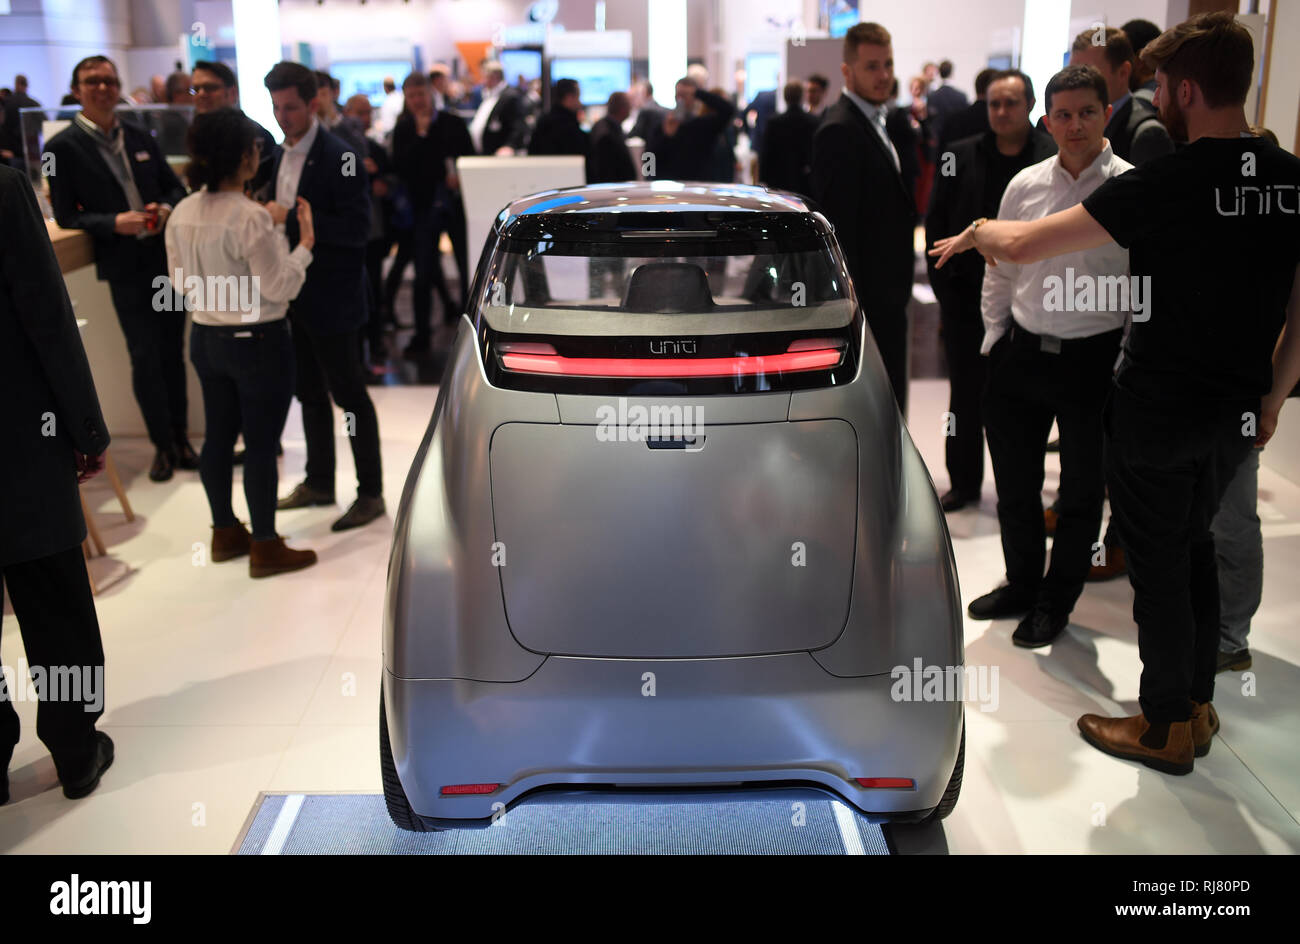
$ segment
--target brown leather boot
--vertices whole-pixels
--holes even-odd
[[[1193,702],[1193,715],[1191,719],[1191,729],[1194,747],[1194,753],[1196,757],[1203,757],[1209,753],[1213,736],[1220,730],[1220,720],[1211,702],[1199,703]]]
[[[213,534],[211,544],[211,558],[213,562],[223,562],[249,553],[251,536],[242,522],[238,522],[236,525],[218,528],[213,526]]]
[[[1044,509],[1044,516],[1045,532],[1047,536],[1054,536],[1058,521],[1058,514],[1054,508],[1049,507]]]
[[[1152,768],[1169,774],[1182,775],[1192,772],[1194,752],[1191,721],[1151,724],[1142,714],[1121,718],[1109,718],[1093,714],[1086,714],[1078,719],[1078,726],[1085,740],[1098,749],[1113,756],[1139,761]]]
[[[252,541],[250,551],[250,577],[260,578],[302,569],[317,563],[317,554],[311,550],[295,550],[287,547],[282,536],[272,539]]]

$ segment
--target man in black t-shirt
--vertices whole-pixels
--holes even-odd
[[[1102,751],[1178,775],[1192,771],[1194,757],[1206,754],[1220,723],[1211,703],[1219,630],[1218,582],[1210,524],[1228,481],[1253,444],[1263,445],[1273,435],[1282,403],[1300,378],[1300,160],[1250,133],[1243,109],[1254,66],[1251,35],[1228,13],[1199,15],[1166,32],[1144,49],[1142,58],[1156,70],[1159,115],[1174,136],[1191,142],[1186,148],[1106,182],[1081,204],[1034,222],[977,221],[957,236],[938,241],[932,251],[942,266],[953,253],[975,248],[989,261],[1028,262],[1100,245],[1112,238],[1130,251],[1131,287],[1146,292],[1148,318],[1131,326],[1107,410],[1108,480],[1114,515],[1128,554],[1142,666],[1140,714],[1125,719],[1085,715],[1078,722],[1085,740]]]

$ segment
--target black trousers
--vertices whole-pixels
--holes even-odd
[[[987,359],[980,352],[985,330],[977,296],[971,305],[951,312],[946,308],[941,309],[942,338],[949,371],[951,427],[945,440],[945,461],[952,488],[964,497],[979,497],[984,475],[984,453],[985,445],[982,401],[987,371]]]
[[[468,237],[467,232],[467,221],[462,199],[458,191],[449,195],[446,206],[445,226],[452,248],[459,276],[459,294],[462,310],[467,303],[470,274],[468,271],[467,252]]]
[[[233,526],[237,521],[232,504],[234,442],[242,429],[245,444],[244,487],[255,541],[276,538],[275,519],[278,484],[277,449],[294,392],[295,356],[288,323],[282,319],[260,324],[232,327],[195,324],[191,330],[191,357],[202,386],[206,431],[200,458],[200,476],[209,503],[214,527]]]
[[[878,349],[901,413],[906,418],[908,383],[908,320],[906,307],[896,310],[877,305],[867,305],[867,322]]]
[[[382,264],[392,246],[392,240],[385,236],[368,241],[366,248],[366,270],[369,295],[369,319],[366,329],[366,336],[369,346],[369,354],[372,360],[378,360],[383,349],[383,338],[385,322],[389,315],[382,279]]]
[[[443,321],[451,324],[458,315],[446,284],[439,245],[444,225],[444,212],[436,206],[416,211],[412,250],[415,267],[415,275],[413,287],[414,341],[427,341],[431,334],[432,293],[436,290],[443,307]]]
[[[376,413],[366,387],[362,364],[358,352],[358,332],[354,330],[339,334],[313,335],[291,303],[289,312],[296,356],[296,392],[302,406],[302,415],[307,448],[306,483],[311,488],[334,494],[336,460],[331,397],[344,413],[344,432],[349,438],[357,472],[359,496],[382,497],[382,476],[379,433]]]
[[[183,349],[186,314],[178,297],[172,294],[171,310],[155,310],[155,297],[159,292],[152,283],[158,274],[146,269],[128,279],[109,281],[109,287],[115,310],[125,338],[131,363],[133,392],[142,413],[150,439],[157,449],[170,449],[186,435],[188,409]],[[171,294],[170,282],[162,290]]]
[[[1104,453],[1103,412],[1122,335],[1121,329],[1087,338],[1060,341],[1057,354],[1043,349],[1043,338],[1014,325],[990,351],[984,407],[984,418],[998,496],[998,515],[1008,583],[1038,594],[1038,602],[1055,614],[1069,614],[1082,591],[1100,526],[1104,495]],[[1049,566],[1045,577],[1046,539],[1042,500],[1046,446],[1053,418],[1060,429],[1061,484],[1057,526]]]
[[[1144,715],[1152,722],[1177,722],[1189,719],[1192,703],[1212,700],[1220,630],[1219,587],[1211,523],[1232,476],[1252,447],[1255,433],[1249,417],[1259,417],[1259,399],[1234,402],[1155,401],[1115,388],[1106,412],[1108,483],[1115,526],[1127,556],[1142,663],[1140,702]]]
[[[95,723],[103,713],[104,656],[100,630],[80,544],[50,556],[0,567],[0,586],[7,586],[20,629],[29,668],[40,668],[47,679],[75,671],[82,683],[79,700],[70,700],[64,690],[59,701],[45,697],[56,693],[46,687],[37,708],[37,735],[50,751],[61,780],[75,779],[86,771],[92,757]],[[5,697],[0,702],[0,757],[7,762],[20,738],[20,722],[11,700],[17,695],[6,687]],[[15,673],[14,688],[28,684]]]

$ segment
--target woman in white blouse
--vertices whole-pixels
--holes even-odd
[[[267,210],[244,194],[245,185],[258,171],[261,141],[256,125],[237,109],[222,109],[196,116],[187,137],[192,161],[188,177],[195,191],[174,207],[165,235],[170,277],[192,315],[191,356],[203,390],[206,430],[199,471],[213,517],[212,561],[222,561],[249,554],[251,577],[263,577],[308,567],[316,561],[315,551],[289,549],[274,530],[278,482],[277,449],[294,390],[295,361],[286,308],[303,286],[315,238],[308,202],[298,197],[299,243],[291,252],[283,232],[276,229]],[[231,501],[235,441],[242,431],[245,444],[244,487],[253,533],[236,518]]]

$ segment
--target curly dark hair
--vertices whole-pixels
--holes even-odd
[[[211,191],[235,175],[245,156],[261,143],[255,123],[240,110],[232,108],[221,108],[196,116],[187,133],[187,148],[192,160],[187,175],[191,186],[196,190],[205,185]]]

